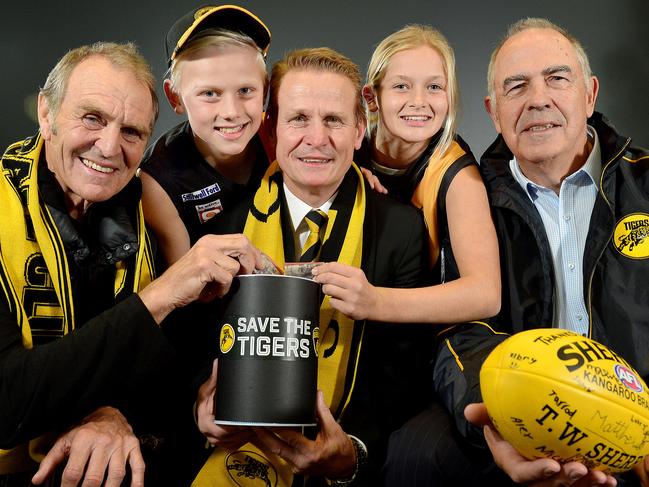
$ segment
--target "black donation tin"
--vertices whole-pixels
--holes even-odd
[[[320,286],[310,279],[290,276],[258,274],[237,276],[226,299],[225,310],[219,328],[219,360],[214,411],[216,424],[272,426],[315,426],[315,407],[317,383],[317,343],[319,336],[319,312],[321,297]]]

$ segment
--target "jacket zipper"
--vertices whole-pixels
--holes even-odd
[[[615,228],[613,228],[610,234],[606,245],[602,248],[590,274],[588,282],[588,303],[589,325],[589,330],[588,332],[589,338],[592,338],[592,282],[597,263],[601,258],[610,240],[614,234]],[[610,203],[603,189],[603,178],[610,164],[620,158],[621,154],[623,154],[630,143],[631,138],[627,138],[625,143],[615,156],[614,156],[604,165],[600,177],[599,190],[610,211],[613,211]]]

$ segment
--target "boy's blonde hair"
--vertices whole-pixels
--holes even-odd
[[[215,47],[218,49],[224,49],[228,47],[248,47],[254,49],[257,53],[257,58],[260,68],[263,73],[263,81],[264,91],[266,91],[268,84],[268,77],[264,53],[248,35],[238,32],[221,29],[206,29],[201,35],[191,40],[176,56],[172,62],[168,72],[168,77],[173,91],[177,92],[180,85],[180,81],[182,73],[181,65],[183,61],[193,54],[208,48]]]
[[[368,66],[367,77],[367,83],[377,94],[380,85],[384,77],[389,63],[393,56],[399,52],[424,46],[434,49],[441,56],[447,81],[446,90],[448,110],[443,126],[443,132],[431,157],[439,157],[449,148],[453,141],[456,132],[459,91],[455,71],[455,59],[453,50],[445,37],[438,30],[426,25],[412,24],[406,26],[390,35],[380,42],[373,53]],[[378,113],[367,111],[368,121],[368,135],[371,136],[376,129],[379,119]]]

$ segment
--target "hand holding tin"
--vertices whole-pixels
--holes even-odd
[[[229,450],[236,450],[244,444],[252,440],[255,435],[254,431],[250,427],[230,426],[218,425],[214,423],[214,398],[216,390],[218,363],[218,358],[213,361],[213,368],[210,378],[200,387],[197,399],[196,418],[199,429],[206,437],[208,441],[212,446],[217,446]]]
[[[294,473],[309,475],[320,475],[329,478],[337,478],[350,477],[355,473],[357,460],[355,450],[351,440],[336,421],[325,403],[323,392],[318,390],[316,408],[320,428],[315,440],[308,439],[300,432],[292,428],[266,428],[254,427],[260,448],[267,449],[287,461],[291,466]]]
[[[226,294],[230,287],[233,277],[239,274],[247,274],[262,266],[261,254],[243,234],[235,235],[207,235],[198,240],[194,246],[162,275],[138,294],[158,324],[174,309],[185,306],[195,300],[208,301]]]

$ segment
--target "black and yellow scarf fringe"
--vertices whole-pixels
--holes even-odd
[[[363,322],[356,322],[332,308],[329,297],[325,296],[320,307],[320,341],[318,345],[318,388],[324,392],[325,401],[335,416],[339,417],[348,403],[353,389],[362,333]],[[249,443],[233,453],[216,448],[192,484],[194,487],[219,486],[249,486],[260,485],[259,480],[265,480],[269,486],[290,487],[293,482],[293,474],[289,466],[280,458]],[[284,245],[280,209],[282,205],[281,176],[277,160],[269,166],[255,195],[253,205],[247,217],[244,233],[256,247],[273,259],[281,269],[285,265]],[[362,259],[363,229],[366,199],[364,180],[358,166],[351,164],[355,183],[355,195],[343,195],[352,197],[353,205],[350,212],[336,209],[335,201],[329,211],[327,225],[324,235],[322,249],[323,258],[360,268]]]
[[[37,179],[37,168],[43,147],[43,141],[39,134],[23,141],[10,145],[1,160],[2,178],[0,182],[0,200],[2,204],[0,215],[0,285],[6,301],[21,331],[23,347],[30,349],[33,345],[30,323],[32,310],[24,305],[30,283],[25,279],[27,263],[36,259],[44,261],[48,276],[59,303],[50,303],[46,311],[49,317],[61,318],[63,325],[63,335],[75,329],[75,317],[71,291],[71,283],[66,255],[61,237],[46,205],[41,203]],[[128,265],[123,261],[117,262],[114,289],[117,300],[124,293],[136,292],[151,282],[154,270],[150,245],[146,234],[142,209],[140,203],[137,213],[138,251],[135,261]],[[0,450],[0,474],[13,472],[21,461],[17,452],[22,450],[38,462],[42,458],[34,444],[39,440],[30,441],[29,449],[22,447],[12,450]]]

